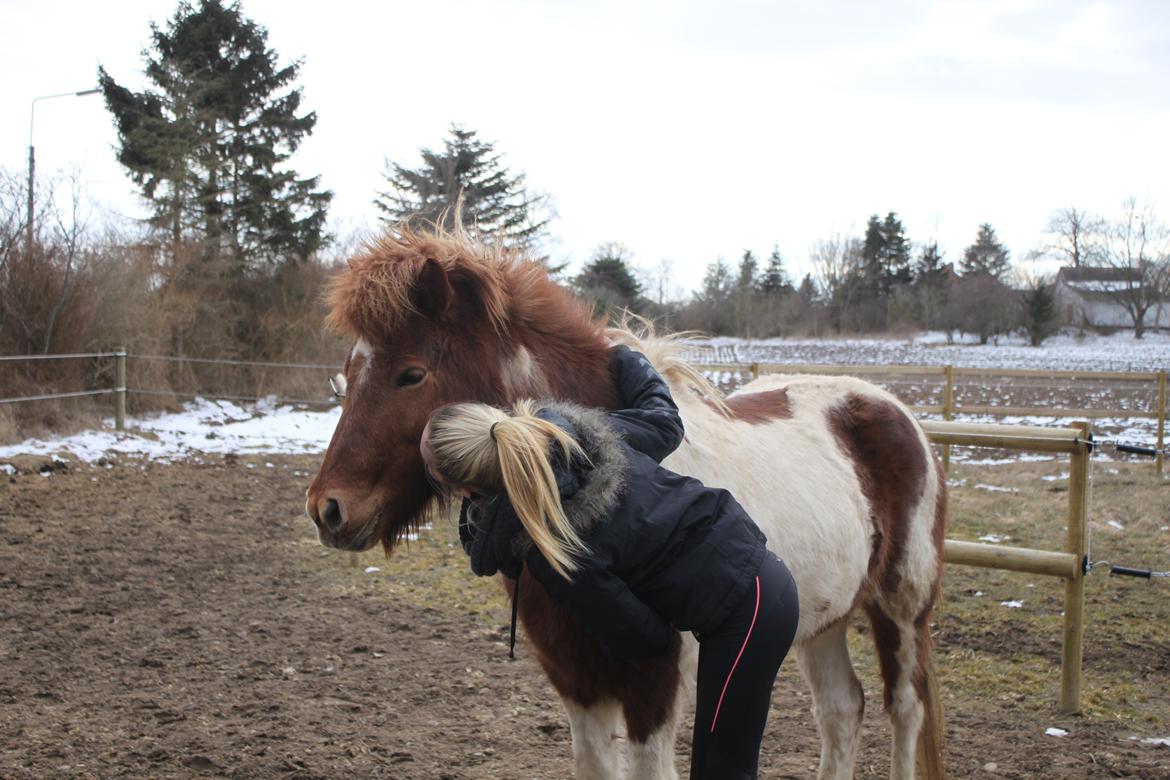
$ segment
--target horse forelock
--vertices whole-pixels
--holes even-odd
[[[416,295],[420,273],[428,261],[438,262],[456,295],[472,295],[491,327],[501,333],[506,332],[512,301],[509,280],[524,271],[525,260],[502,248],[476,243],[462,232],[419,233],[406,229],[386,233],[369,244],[330,281],[326,294],[328,307],[327,324],[333,330],[365,338],[374,343],[386,342],[412,318],[420,315]]]
[[[441,326],[483,337],[485,327],[497,337],[519,344],[528,343],[537,361],[545,342],[556,342],[573,351],[589,345],[604,344],[604,323],[593,320],[592,309],[551,280],[546,268],[517,251],[495,244],[480,243],[462,231],[417,232],[403,229],[388,233],[373,241],[330,281],[326,295],[329,310],[326,321],[331,330],[359,337],[374,345],[389,343],[421,316],[416,297],[420,274],[428,260],[436,261],[445,273],[454,296],[455,315]]]

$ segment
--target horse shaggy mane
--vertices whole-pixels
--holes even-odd
[[[577,333],[582,340],[602,339],[603,322],[593,320],[591,309],[556,285],[540,263],[499,243],[485,243],[475,239],[459,227],[453,230],[430,228],[424,233],[403,226],[372,241],[330,282],[325,296],[329,311],[326,322],[332,330],[362,337],[378,344],[390,341],[410,319],[430,314],[419,300],[425,293],[427,263],[435,263],[443,272],[453,294],[454,308],[444,312],[445,319],[470,326],[472,318],[484,319],[498,336],[504,336],[520,326],[544,330],[552,323],[560,332]]]

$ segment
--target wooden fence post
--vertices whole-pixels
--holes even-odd
[[[1088,443],[1091,435],[1091,426],[1087,421],[1073,425],[1082,430],[1081,443],[1071,457],[1070,465],[1066,552],[1073,554],[1078,562],[1074,576],[1066,579],[1062,653],[1060,711],[1066,714],[1079,713],[1082,682],[1084,623],[1084,590],[1085,582],[1083,563],[1087,552],[1088,508],[1090,504],[1089,453]]]
[[[753,362],[750,367],[753,381],[760,377],[760,367],[758,362]]]
[[[125,430],[125,421],[127,390],[127,372],[126,368],[127,354],[125,347],[119,347],[115,350],[116,364],[116,385],[114,389],[116,406],[115,413],[115,426],[117,431],[121,432]]]
[[[1158,372],[1158,397],[1157,420],[1157,453],[1155,463],[1159,478],[1164,472],[1164,461],[1163,450],[1165,446],[1165,426],[1167,395],[1167,371],[1163,369]]]
[[[944,420],[949,421],[953,419],[954,385],[954,370],[952,365],[945,366],[945,382],[943,412]],[[943,454],[942,456],[944,473],[949,473],[949,466],[951,445],[946,443],[943,447]]]

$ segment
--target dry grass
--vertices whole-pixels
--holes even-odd
[[[946,574],[944,602],[935,619],[940,655],[939,667],[949,700],[968,708],[1029,710],[1039,717],[1055,715],[1059,688],[1064,585],[1062,579],[952,565]],[[1170,583],[1111,576],[1101,567],[1087,578],[1085,652],[1082,702],[1085,720],[1112,723],[1121,728],[1170,732],[1170,714],[1164,706],[1170,694]],[[1068,504],[1067,480],[1042,478],[1067,474],[1066,461],[991,467],[959,466],[952,473],[950,537],[971,540],[988,533],[1007,534],[1006,544],[1050,550],[1063,550]],[[1170,570],[1170,481],[1156,477],[1151,463],[1143,462],[1094,464],[1090,521],[1091,559],[1156,570]],[[1010,488],[1012,493],[992,492],[978,485]],[[1020,609],[1001,606],[1008,600],[1024,602]]]

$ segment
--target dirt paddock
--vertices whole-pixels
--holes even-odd
[[[370,553],[358,561],[318,546],[301,506],[315,458],[214,459],[204,464],[69,466],[43,476],[32,461],[0,485],[0,777],[461,778],[565,778],[571,775],[569,732],[558,701],[521,641],[515,662],[507,660],[507,612],[494,584],[472,579],[448,529],[437,529],[390,561]],[[1169,736],[1166,687],[1170,641],[1163,621],[1160,642],[1122,641],[1087,654],[1086,665],[1114,664],[1155,701],[1097,708],[1080,718],[1057,715],[1052,670],[1059,660],[1059,638],[981,624],[962,611],[963,582],[954,587],[957,615],[939,630],[940,667],[970,656],[997,669],[998,688],[947,691],[949,766],[954,777],[1170,778],[1170,749],[1129,737]],[[819,744],[793,659],[781,670],[762,757],[761,778],[813,777]],[[885,777],[888,735],[875,675],[863,673],[868,706],[858,778]],[[1040,694],[1012,687],[1014,672],[1043,680]],[[1070,729],[1067,738],[1045,736],[1048,725]],[[680,768],[685,777],[688,744],[679,742]]]

